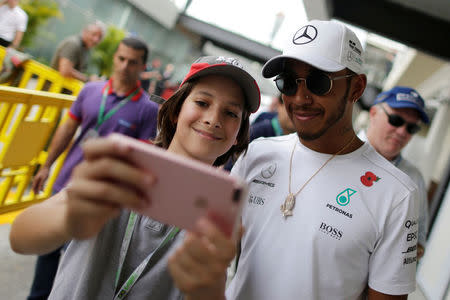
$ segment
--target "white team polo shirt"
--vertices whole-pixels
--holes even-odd
[[[242,250],[237,271],[227,290],[227,299],[263,300],[284,299],[340,299],[345,300],[362,299],[367,283],[372,289],[388,294],[406,294],[415,290],[415,278],[418,211],[414,199],[417,195],[417,187],[409,178],[381,156],[367,143],[352,153],[336,156],[310,181],[296,198],[293,216],[283,218],[280,208],[288,194],[289,160],[295,142],[296,147],[293,159],[291,184],[293,194],[323,165],[330,155],[313,151],[300,143],[296,133],[286,136],[254,140],[250,145],[247,154],[241,157],[231,172],[246,179],[250,187],[248,199],[243,211],[242,220],[245,229],[241,244]]]

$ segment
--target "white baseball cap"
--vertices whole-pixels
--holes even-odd
[[[283,71],[285,58],[289,58],[301,61],[309,64],[318,69],[328,72],[336,72],[347,68],[358,74],[362,72],[363,58],[363,49],[360,42],[355,33],[343,24],[336,21],[326,21],[312,20],[295,32],[284,48],[282,54],[272,58],[263,66],[262,73],[263,77],[268,78],[278,75]]]

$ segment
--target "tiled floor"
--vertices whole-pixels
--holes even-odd
[[[15,253],[10,249],[8,236],[9,236],[10,227],[9,223],[4,225],[0,225],[0,260],[1,264],[0,271],[0,291],[1,299],[14,300],[25,300],[28,294],[29,289],[33,276],[35,261],[36,260],[35,256],[29,256],[19,255]]]

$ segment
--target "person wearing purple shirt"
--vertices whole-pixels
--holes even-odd
[[[105,136],[112,132],[116,132],[140,139],[145,140],[155,137],[156,129],[156,123],[150,120],[156,120],[157,116],[158,107],[155,103],[150,101],[147,93],[140,89],[140,82],[135,88],[135,90],[130,90],[127,95],[118,96],[111,87],[115,82],[111,79],[106,82],[101,82],[87,83],[85,87],[81,92],[76,101],[72,106],[69,112],[69,118],[80,124],[81,131],[71,148],[59,175],[53,186],[53,192],[56,193],[64,187],[69,179],[72,170],[83,158],[83,154],[79,144],[91,134],[91,129],[97,125],[99,109],[101,105],[102,95],[109,88],[108,96],[106,97],[105,110],[105,114],[115,108],[114,107],[128,96],[132,96],[126,104],[100,126],[96,129],[98,136]],[[137,94],[132,95],[137,89]]]
[[[52,192],[56,193],[66,185],[75,166],[83,160],[83,154],[80,145],[83,141],[100,136],[105,136],[113,132],[118,132],[138,139],[147,140],[155,137],[158,108],[157,104],[149,100],[149,95],[140,87],[139,74],[145,69],[145,65],[148,55],[148,48],[144,41],[134,37],[127,37],[121,41],[114,55],[113,62],[113,76],[108,82],[95,82],[86,84],[71,107],[68,118],[57,130],[51,142],[47,159],[33,179],[32,188],[36,194],[41,191],[48,177],[52,163],[66,150],[79,128],[80,132],[70,149],[64,164],[53,187]],[[38,257],[33,284],[28,300],[40,299],[47,299],[52,287],[53,281],[58,265],[61,249],[57,249],[53,252]]]

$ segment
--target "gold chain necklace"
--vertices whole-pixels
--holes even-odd
[[[293,209],[295,205],[295,198],[306,186],[331,160],[339,154],[343,152],[354,140],[356,136],[355,134],[350,141],[350,142],[345,145],[339,151],[334,154],[315,172],[303,185],[294,195],[291,191],[291,187],[292,161],[294,152],[297,142],[295,142],[291,155],[290,159],[289,180],[289,193],[285,200],[284,204],[281,205],[281,211],[284,217],[286,218],[293,215]]]

